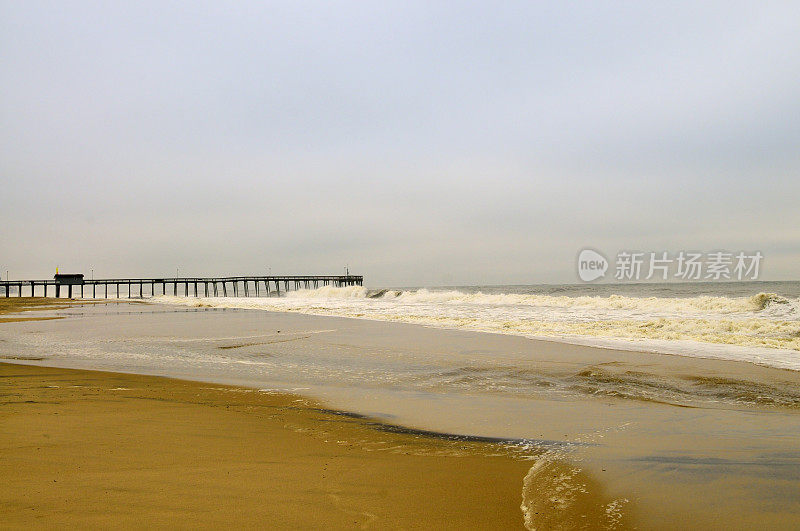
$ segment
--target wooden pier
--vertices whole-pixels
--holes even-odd
[[[0,296],[10,297],[12,288],[16,290],[16,296],[23,297],[26,290],[29,297],[61,297],[65,291],[68,298],[75,296],[97,298],[141,298],[165,295],[192,297],[219,297],[280,296],[281,291],[318,288],[324,286],[342,287],[363,285],[363,276],[357,275],[311,276],[248,276],[226,277],[185,277],[141,279],[84,279],[82,275],[56,275],[55,279],[43,280],[26,280],[0,281]]]

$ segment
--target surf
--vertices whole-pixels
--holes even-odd
[[[774,367],[800,370],[800,298],[765,291],[744,295],[710,294],[706,293],[689,296],[656,296],[641,289],[646,296],[634,296],[629,293],[590,294],[590,290],[573,294],[502,291],[491,292],[488,288],[458,289],[370,289],[360,286],[335,287],[327,286],[316,289],[290,291],[280,297],[214,298],[157,297],[156,301],[172,304],[299,313],[411,323],[427,326],[516,335],[593,346],[745,361]]]

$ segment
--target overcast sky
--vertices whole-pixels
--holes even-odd
[[[1,1],[0,16],[0,270],[18,278],[50,277],[56,269],[114,276],[209,275],[303,273],[363,272],[369,286],[575,282],[575,256],[586,245],[613,255],[619,250],[761,250],[765,279],[798,279],[800,248],[800,11],[796,2],[624,2],[360,2],[71,2]]]

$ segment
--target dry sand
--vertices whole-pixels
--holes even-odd
[[[4,364],[0,364],[0,478],[0,502],[3,528],[42,527],[202,527],[457,528],[521,529],[523,521],[520,509],[522,481],[531,463],[498,453],[494,444],[445,440],[386,431],[376,422],[325,410],[318,403],[296,396],[147,376]]]

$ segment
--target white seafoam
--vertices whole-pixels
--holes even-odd
[[[790,299],[769,292],[747,297],[704,296],[690,297],[564,296],[523,293],[471,293],[455,290],[382,290],[375,292],[359,286],[337,288],[328,286],[317,289],[290,291],[279,297],[255,297],[201,298],[162,296],[154,298],[158,302],[178,305],[234,308],[333,316],[412,323],[437,327],[507,334],[609,348],[654,352],[749,362],[777,368],[800,370],[800,299]]]

